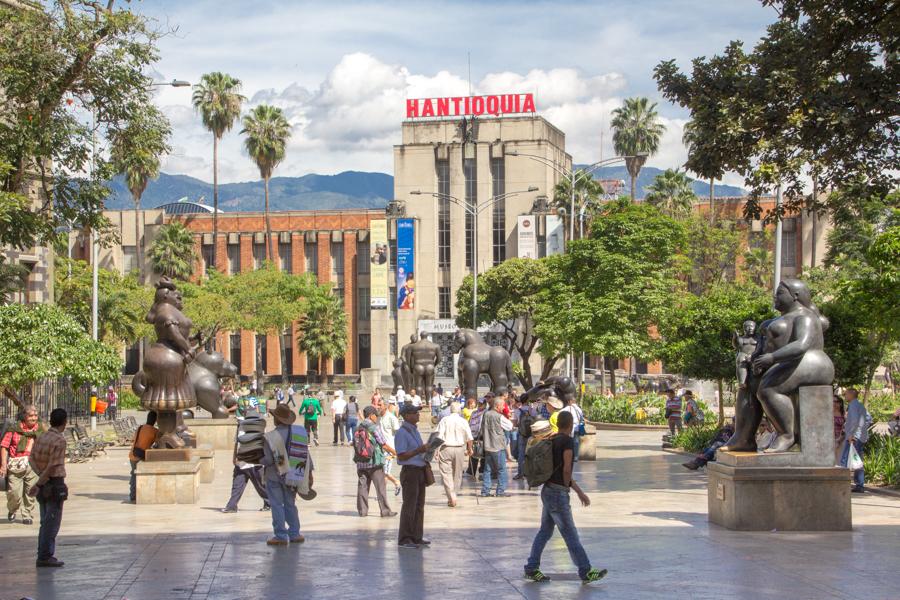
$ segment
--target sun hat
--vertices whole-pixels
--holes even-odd
[[[445,391],[444,393],[444,397],[449,399],[453,397],[453,394],[449,391]]]
[[[531,427],[532,435],[535,435],[543,432],[547,430],[551,430],[551,423],[547,420],[538,420],[533,423]]]
[[[276,423],[279,423],[287,425],[293,424],[296,419],[296,415],[287,404],[279,404],[271,413]]]
[[[561,410],[564,406],[562,401],[558,398],[554,396],[551,396],[546,399],[546,403],[552,407],[557,410]]]

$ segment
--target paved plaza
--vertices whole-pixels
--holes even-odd
[[[311,502],[298,501],[305,544],[283,548],[266,547],[264,541],[271,533],[269,513],[257,512],[262,503],[249,485],[237,514],[220,514],[231,486],[230,453],[218,452],[215,483],[203,485],[197,506],[137,506],[126,504],[129,467],[126,450],[117,448],[95,461],[68,466],[71,498],[67,501],[56,555],[67,564],[62,570],[34,568],[37,525],[0,524],[0,599],[150,599],[327,598],[617,598],[900,598],[896,574],[900,571],[900,499],[869,494],[853,497],[854,531],[849,533],[743,533],[729,531],[707,524],[705,474],[681,468],[684,457],[659,451],[659,432],[601,431],[599,461],[577,464],[575,476],[592,498],[592,507],[573,510],[581,537],[595,566],[610,569],[604,581],[583,587],[558,534],[549,543],[541,568],[555,580],[541,585],[522,579],[522,567],[539,521],[540,498],[519,482],[511,482],[512,499],[478,499],[469,483],[457,509],[448,508],[439,484],[429,489],[425,525],[431,549],[401,550],[396,546],[397,518],[357,517],[355,510],[355,475],[349,447],[321,446],[315,450],[317,498]],[[400,501],[391,496],[396,511]]]

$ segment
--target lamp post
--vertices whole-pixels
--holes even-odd
[[[648,156],[645,152],[630,156],[615,156],[595,162],[582,170],[566,169],[554,161],[543,156],[515,151],[506,151],[507,156],[521,156],[541,163],[557,172],[561,176],[569,179],[571,188],[569,220],[569,240],[575,240],[575,220],[576,216],[575,205],[577,183],[588,177],[598,168],[620,161],[624,161],[630,173],[634,167],[639,171]],[[570,377],[574,375],[572,368],[572,357],[570,352],[566,357],[566,375]],[[582,357],[582,381],[583,377],[584,361]]]
[[[521,194],[539,191],[539,188],[532,186],[525,190],[513,191],[491,197],[488,201],[480,205],[471,206],[469,203],[461,201],[457,198],[448,194],[429,192],[423,192],[419,190],[410,191],[410,195],[429,195],[441,199],[446,199],[463,208],[467,213],[473,217],[473,307],[472,327],[477,332],[477,301],[478,263],[478,214],[483,210],[506,198]]]

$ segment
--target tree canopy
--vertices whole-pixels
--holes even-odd
[[[675,169],[667,169],[662,173],[656,176],[653,182],[647,189],[645,201],[665,214],[674,218],[684,218],[690,214],[696,200],[696,196],[693,190],[693,181],[685,174]]]
[[[188,280],[193,274],[197,257],[194,247],[194,238],[190,230],[182,222],[174,221],[161,227],[149,251],[149,260],[155,273],[179,280]]]
[[[333,294],[330,285],[326,283],[313,286],[306,299],[306,313],[302,317],[298,326],[300,337],[298,345],[309,357],[316,357],[320,363],[316,366],[321,375],[323,367],[323,360],[343,356],[347,348],[347,318],[343,305],[343,299]]]

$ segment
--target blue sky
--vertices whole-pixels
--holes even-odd
[[[182,79],[197,82],[203,73],[220,69],[242,79],[249,107],[265,101],[283,107],[294,128],[287,158],[275,175],[297,175],[357,170],[392,172],[392,145],[398,142],[406,97],[457,95],[467,92],[467,53],[471,53],[471,79],[475,93],[535,92],[539,112],[567,134],[567,148],[578,163],[591,163],[602,156],[612,156],[608,114],[628,96],[645,95],[656,101],[667,130],[659,154],[648,163],[662,168],[682,165],[686,154],[679,140],[687,114],[661,99],[651,75],[658,61],[673,57],[685,68],[693,57],[719,53],[731,39],[740,39],[752,47],[776,15],[756,0],[541,2],[244,2],[196,0],[183,2],[167,1],[136,3],[133,8],[176,30],[161,41],[156,77],[161,80]],[[211,138],[191,108],[189,89],[161,88],[156,100],[173,122],[173,153],[168,158],[163,170],[211,180]],[[259,176],[242,150],[237,126],[220,145],[220,181],[254,180]]]

